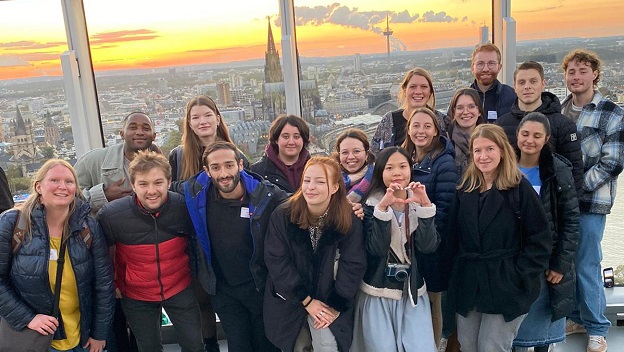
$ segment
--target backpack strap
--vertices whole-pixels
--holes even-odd
[[[14,227],[12,239],[12,251],[13,255],[15,255],[23,243],[25,235],[26,217],[22,211],[18,210],[18,218],[16,223]]]

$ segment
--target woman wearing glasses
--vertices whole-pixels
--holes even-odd
[[[470,88],[465,88],[457,91],[452,100],[448,110],[451,121],[448,132],[449,137],[453,143],[455,154],[455,163],[458,169],[460,175],[462,175],[471,159],[471,154],[468,147],[470,139],[470,135],[477,125],[485,122],[483,109],[481,103],[478,92]]]
[[[335,147],[335,158],[340,164],[343,178],[345,182],[348,200],[352,203],[359,203],[368,190],[371,182],[375,157],[370,151],[370,145],[364,132],[358,129],[349,129],[341,134],[338,138]]]

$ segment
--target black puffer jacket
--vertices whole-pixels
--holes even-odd
[[[290,185],[286,177],[269,158],[268,158],[266,154],[262,156],[261,160],[252,165],[250,168],[251,171],[259,175],[264,179],[275,185],[287,193],[290,194],[294,193],[297,189],[296,187],[294,188]]]
[[[450,277],[452,259],[450,255],[448,243],[444,230],[451,203],[454,197],[459,174],[455,164],[453,144],[446,137],[440,137],[445,148],[437,155],[427,155],[420,164],[412,166],[411,181],[415,181],[425,185],[427,194],[431,202],[436,205],[435,225],[442,240],[440,247],[434,253],[428,254],[417,252],[418,264],[427,285],[427,290],[431,292],[441,292],[447,290]]]
[[[575,186],[577,191],[582,188],[583,180],[583,161],[580,143],[577,137],[577,128],[574,122],[569,118],[561,114],[561,105],[557,97],[553,94],[549,92],[543,92],[541,96],[542,105],[534,111],[544,114],[548,118],[551,128],[551,135],[549,143],[554,148],[554,152],[559,154],[567,159],[571,162]],[[516,99],[511,109],[511,112],[500,117],[496,123],[503,128],[510,142],[514,148],[517,148],[517,142],[516,131],[520,122],[529,112],[521,111],[518,106],[518,99]]]
[[[0,315],[16,329],[23,329],[38,314],[52,314],[53,294],[48,277],[48,270],[50,250],[44,207],[41,205],[33,210],[31,217],[32,225],[31,229],[32,239],[21,246],[16,256],[12,256],[11,238],[19,212],[12,210],[5,213],[0,217]],[[78,200],[78,207],[69,220],[70,235],[67,249],[70,261],[65,264],[71,264],[75,275],[79,295],[81,346],[85,344],[89,337],[98,340],[106,340],[114,310],[113,270],[105,239],[99,225],[93,218],[89,217],[90,207],[87,203]],[[89,228],[93,241],[89,250],[80,235],[85,221]],[[61,319],[61,324],[55,335],[55,339],[63,339],[65,335]]]
[[[549,263],[549,269],[565,275],[559,284],[549,286],[551,307],[553,315],[552,321],[557,320],[570,314],[574,308],[575,290],[575,278],[574,261],[579,235],[578,223],[579,219],[579,210],[572,172],[572,167],[569,161],[559,155],[552,153],[546,145],[540,155],[539,168],[541,183],[540,195],[548,221],[552,230],[553,244],[552,252]]]

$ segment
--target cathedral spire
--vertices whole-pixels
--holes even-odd
[[[276,48],[274,38],[272,32],[270,21],[270,17],[267,16],[268,24],[268,33],[267,50],[265,53],[265,83],[283,82],[283,76],[280,62],[279,55]]]
[[[26,128],[24,120],[17,104],[16,105],[16,126],[15,135],[25,135],[26,133]]]

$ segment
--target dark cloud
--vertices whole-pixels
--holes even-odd
[[[67,46],[67,42],[48,42],[44,43],[32,41],[18,41],[14,42],[10,42],[0,43],[0,48],[5,48],[8,50],[34,50],[51,48],[55,47],[62,46],[62,45]]]
[[[421,19],[418,20],[421,22],[457,22],[459,18],[450,16],[444,11],[443,11],[436,13],[433,11],[428,11],[423,14],[423,15]]]
[[[127,30],[121,31],[103,32],[92,35],[90,39],[90,44],[97,45],[115,43],[135,41],[139,41],[150,40],[160,37],[155,31],[147,29],[139,29],[137,30]]]

